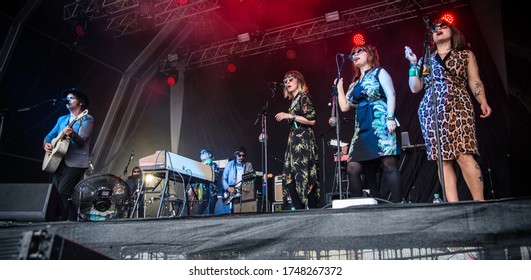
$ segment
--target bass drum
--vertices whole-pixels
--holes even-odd
[[[127,216],[130,205],[130,190],[126,182],[119,177],[111,174],[94,174],[79,182],[74,189],[73,200],[76,206],[79,221],[98,221],[123,218]]]

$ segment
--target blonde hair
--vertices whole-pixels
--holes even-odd
[[[290,70],[284,74],[284,79],[292,77],[293,78],[297,79],[298,89],[299,92],[302,92],[307,94],[309,91],[304,78],[302,74],[298,71],[294,70]],[[290,100],[294,98],[293,94],[289,92],[287,88],[284,88],[283,92],[284,94],[284,98],[288,98]]]

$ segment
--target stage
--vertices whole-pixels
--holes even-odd
[[[482,259],[494,260],[531,259],[531,198],[492,200],[481,202],[468,202],[433,204],[428,203],[391,204],[378,201],[377,205],[361,205],[338,209],[331,208],[263,213],[224,214],[215,216],[146,218],[108,220],[95,222],[78,222],[69,221],[24,223],[3,222],[0,229],[0,259],[29,259],[33,258],[66,259],[173,260],[398,260],[406,259],[423,260]],[[35,254],[41,248],[54,247],[56,243],[62,243],[61,252]]]

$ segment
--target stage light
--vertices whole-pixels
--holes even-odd
[[[365,44],[365,40],[364,36],[360,33],[356,33],[352,38],[352,40],[355,46],[357,46]]]
[[[83,24],[79,24],[75,26],[75,33],[77,36],[78,37],[84,37],[86,34],[86,30],[84,25]]]
[[[286,53],[286,57],[290,60],[292,60],[296,58],[296,54],[297,55],[295,50],[293,49],[288,49]]]
[[[444,21],[450,24],[454,24],[454,22],[455,18],[453,14],[449,13],[446,13],[441,16],[440,20]]]
[[[152,13],[153,9],[153,5],[152,1],[149,0],[139,1],[139,13],[140,17],[147,18],[151,18],[153,17]]]
[[[240,34],[237,36],[239,44],[240,43],[242,43],[250,41],[250,37],[249,33],[242,33],[244,34]]]
[[[237,69],[236,65],[234,63],[230,63],[227,65],[227,69],[230,73],[234,73]]]
[[[171,53],[173,54],[168,54],[167,57],[167,61],[170,62],[174,62],[178,61],[179,55],[175,53]]]
[[[177,0],[178,4],[180,5],[184,5],[188,3],[188,0]]]
[[[326,13],[325,15],[325,19],[327,23],[330,22],[331,22],[339,20],[339,12],[337,11],[333,11],[335,12]]]
[[[176,80],[175,76],[171,75],[167,77],[167,84],[170,86],[172,86],[176,84]]]

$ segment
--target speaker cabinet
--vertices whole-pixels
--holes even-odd
[[[56,234],[50,233],[45,229],[24,232],[19,236],[13,236],[10,238],[0,238],[0,247],[5,249],[0,251],[0,260],[12,260],[16,259],[21,260],[109,260],[113,258],[84,246],[73,241],[62,237]]]
[[[253,201],[257,199],[257,190],[261,190],[262,183],[261,178],[254,178],[248,180],[242,181],[241,186],[241,197],[242,201]]]
[[[0,221],[25,222],[42,222],[63,220],[64,213],[59,193],[52,183],[40,183],[35,184],[25,183],[18,183],[16,184],[0,184]]]
[[[259,199],[250,201],[246,201],[238,202],[233,203],[234,214],[243,213],[256,213],[261,211],[261,203],[262,201],[260,197]]]
[[[273,178],[275,178],[274,183],[274,201],[277,202],[283,202],[283,198],[282,189],[283,188],[282,183],[282,175],[278,175]]]

